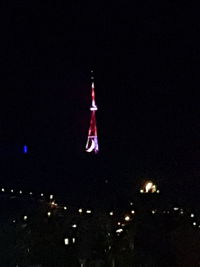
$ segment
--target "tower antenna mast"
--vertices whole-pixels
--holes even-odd
[[[94,80],[93,71],[91,71],[91,82],[92,100],[92,104],[90,108],[91,114],[90,124],[88,134],[86,146],[86,152],[94,152],[96,155],[99,151],[98,140],[97,130],[96,121],[96,112],[98,109],[96,105],[95,98],[95,93]]]

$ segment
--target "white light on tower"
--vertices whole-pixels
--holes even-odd
[[[50,195],[50,200],[54,199],[53,198],[53,195]]]
[[[20,190],[19,193],[22,194],[22,190]]]
[[[75,228],[78,226],[75,224],[73,224],[72,227]]]
[[[64,206],[64,210],[67,210],[67,208],[68,207]]]
[[[136,212],[133,210],[130,212],[133,214]]]
[[[11,189],[11,193],[15,192],[13,191],[15,190]]]
[[[75,238],[72,238],[72,242],[74,245],[75,241]]]
[[[25,215],[23,219],[26,221],[28,217]]]
[[[5,192],[5,189],[3,188],[0,190],[3,192]]]
[[[48,212],[47,215],[49,218],[51,216],[51,212]]]
[[[114,213],[112,211],[109,213],[111,217],[112,215],[113,217]]]
[[[194,216],[193,212],[190,216],[191,217],[193,218]]]

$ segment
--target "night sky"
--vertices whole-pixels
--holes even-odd
[[[189,4],[177,4],[170,1],[137,4],[125,2],[104,5],[95,3],[88,5],[86,3],[69,5],[31,4],[24,1],[18,1],[0,10],[1,31],[0,58],[1,66],[0,95],[0,182],[5,185],[13,184],[19,187],[32,188],[55,192],[74,202],[82,200],[89,195],[101,198],[101,192],[111,194],[111,198],[123,199],[127,196],[134,195],[143,179],[150,178],[156,181],[164,193],[170,197],[176,197],[192,204],[198,201],[200,170],[199,166],[200,154],[200,115],[198,91],[199,87],[199,21],[197,9]],[[98,107],[97,118],[100,152],[97,156],[86,155],[84,151],[90,117],[90,72],[92,68],[95,74],[96,100]],[[24,143],[29,146],[29,155],[23,155],[22,150]],[[106,201],[110,201],[109,196]]]

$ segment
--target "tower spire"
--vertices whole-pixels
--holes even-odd
[[[88,134],[86,146],[86,152],[94,152],[95,154],[98,153],[99,150],[98,143],[97,129],[96,122],[96,112],[98,109],[96,105],[95,98],[95,91],[94,80],[93,71],[91,71],[91,89],[92,93],[91,94],[92,100],[92,104],[90,108],[91,114],[90,124]]]

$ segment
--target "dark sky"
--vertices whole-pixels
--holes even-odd
[[[146,177],[155,179],[163,190],[194,202],[199,193],[200,125],[199,115],[200,115],[198,91],[199,87],[199,21],[197,9],[190,4],[177,4],[170,1],[150,3],[129,3],[125,1],[106,5],[94,3],[89,5],[85,3],[69,5],[27,3],[27,1],[18,1],[0,10],[1,32],[1,46],[0,114],[1,178],[2,183],[23,183],[30,187],[54,189],[70,195],[75,190],[81,191],[84,186],[95,192],[99,190],[101,182],[108,178],[110,185],[122,197],[128,193],[134,192],[140,181]],[[96,99],[99,108],[97,118],[100,148],[99,156],[87,157],[84,152],[89,122],[90,88],[90,69],[95,71]],[[20,148],[25,142],[31,151],[26,158],[20,153]]]

